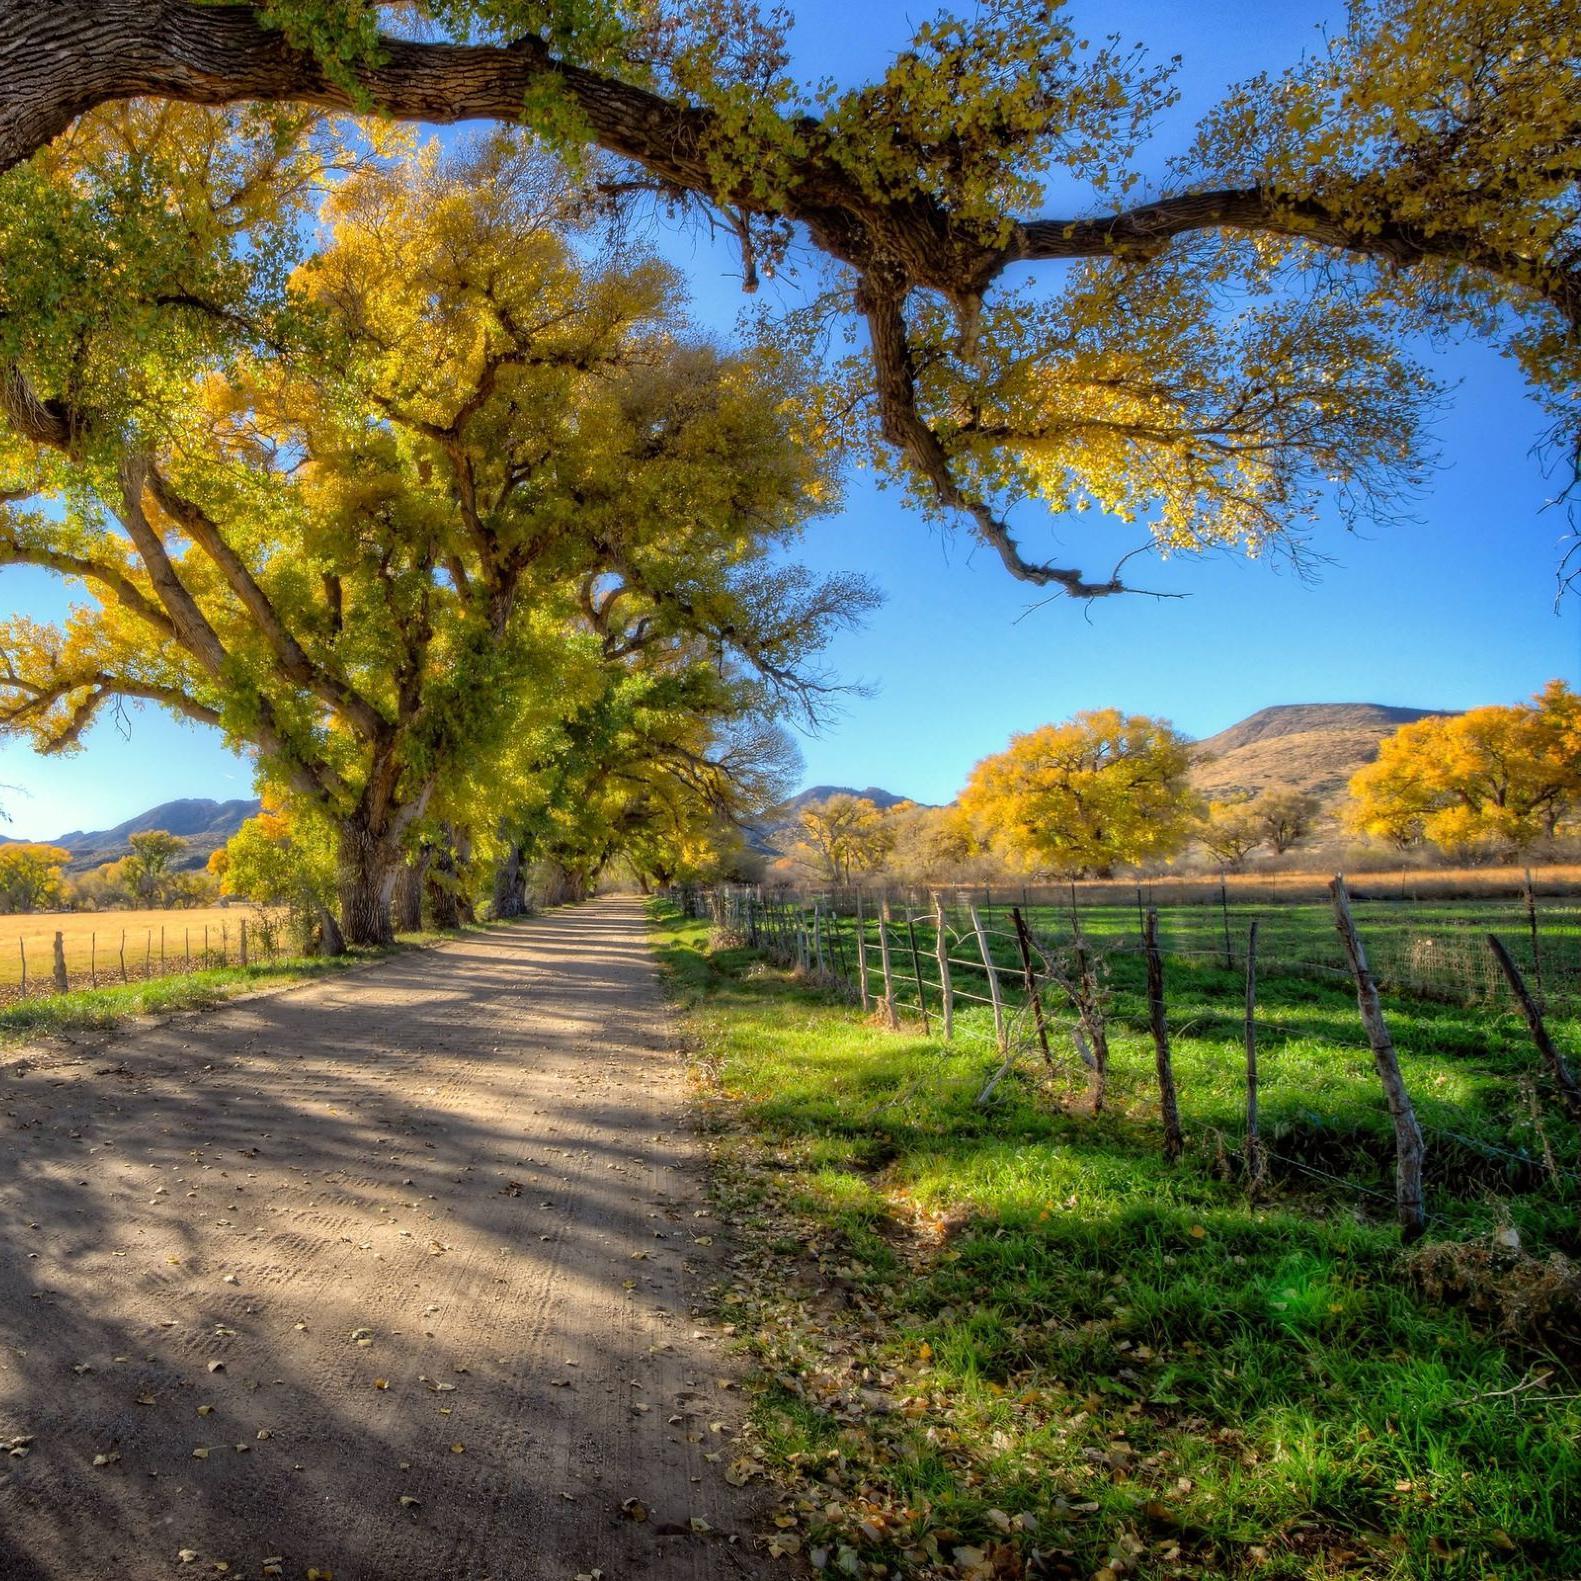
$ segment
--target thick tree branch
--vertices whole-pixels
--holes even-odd
[[[903,313],[903,287],[866,278],[859,287],[858,302],[869,328],[883,435],[932,488],[942,505],[970,516],[982,541],[991,546],[1014,577],[1038,586],[1057,585],[1075,597],[1094,598],[1126,591],[1117,579],[1091,583],[1077,570],[1030,562],[1022,557],[1006,523],[987,503],[964,490],[957,481],[942,442],[917,410],[914,362]]]
[[[375,740],[387,726],[379,711],[347,682],[314,662],[281,620],[268,595],[219,528],[201,507],[175,489],[154,464],[146,467],[147,486],[162,510],[213,562],[265,640],[284,679],[307,690],[341,714],[364,736]]]
[[[118,568],[28,542],[15,533],[0,526],[0,565],[30,565],[55,571],[64,576],[101,585],[114,595],[116,601],[168,640],[176,640],[176,629],[169,617],[152,603],[126,574]]]

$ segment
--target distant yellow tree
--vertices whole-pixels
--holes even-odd
[[[1434,716],[1406,725],[1382,743],[1378,759],[1352,777],[1348,823],[1357,831],[1401,847],[1426,842],[1451,855],[1518,855],[1555,833],[1581,800],[1581,698],[1556,679],[1525,704],[1484,707],[1451,717]]]
[[[973,770],[959,805],[980,840],[1018,869],[1066,876],[1107,875],[1117,867],[1170,858],[1190,840],[1199,802],[1189,783],[1191,744],[1165,720],[1106,709],[1081,712],[1068,722],[1017,735],[1005,751],[981,760]]]
[[[1223,865],[1239,870],[1250,854],[1266,842],[1267,832],[1254,800],[1248,796],[1236,799],[1210,801],[1195,829],[1196,841]]]
[[[72,853],[58,846],[28,842],[16,842],[0,847],[0,909],[8,913],[33,911],[58,901],[63,893],[62,872]]]
[[[1313,831],[1322,809],[1322,804],[1316,796],[1290,788],[1273,787],[1255,797],[1252,805],[1263,831],[1265,842],[1271,846],[1275,854],[1282,855],[1304,839]]]
[[[803,808],[798,814],[792,859],[832,883],[845,884],[858,874],[874,871],[882,866],[893,844],[894,834],[877,805],[870,800],[841,793]]]
[[[884,812],[884,823],[890,834],[891,847],[885,863],[887,871],[901,881],[922,884],[961,880],[978,849],[969,824],[956,807],[931,807],[904,800]]]

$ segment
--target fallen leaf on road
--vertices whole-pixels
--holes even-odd
[[[108,1452],[97,1454],[93,1457],[92,1464],[96,1467],[103,1467],[119,1461],[121,1457],[118,1451],[113,1450]]]

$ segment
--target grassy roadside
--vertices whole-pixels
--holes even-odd
[[[291,986],[358,967],[494,926],[480,922],[454,932],[427,932],[403,935],[389,948],[359,948],[337,957],[301,956],[262,964],[216,968],[25,999],[0,1008],[0,1049],[35,1039],[72,1032],[112,1030],[142,1016],[212,1008],[244,994],[266,988]]]
[[[987,1577],[1560,1577],[1581,1575],[1581,1419],[1572,1348],[1554,1355],[1552,1333],[1497,1337],[1492,1318],[1431,1294],[1486,1256],[1509,1210],[1473,1182],[1455,1202],[1455,1241],[1409,1255],[1355,1200],[1286,1181],[1254,1209],[1204,1145],[1173,1170],[1162,1164],[1140,1102],[1146,1058],[1139,1039],[1117,1038],[1121,1102],[1100,1122],[1026,1083],[1006,1082],[991,1109],[976,1107],[986,1056],[870,1029],[845,1007],[736,949],[710,949],[707,928],[657,908],[655,944],[704,1071],[714,1123],[721,1209],[741,1240],[722,1306],[756,1365],[754,1424],[735,1474],[766,1476],[781,1496],[773,1543],[837,1574]],[[1182,1038],[1176,1056],[1188,1131],[1201,1138],[1224,1120],[1224,1037]],[[1522,1238],[1544,1250],[1513,1270],[1537,1288],[1575,1222],[1573,1206],[1519,1209]],[[1483,1088],[1431,1021],[1403,1032],[1422,1041],[1421,1079]],[[1307,1078],[1323,1047],[1320,1003],[1291,1058]],[[1298,1106],[1274,1084],[1269,1110]]]

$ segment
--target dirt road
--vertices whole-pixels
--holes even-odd
[[[722,1252],[705,1204],[681,1061],[672,1053],[638,903],[608,899],[310,986],[134,1033],[88,1052],[53,1052],[0,1066],[0,1577],[7,1581],[130,1581],[332,1573],[336,1581],[485,1581],[739,1577],[768,1573],[752,1536],[754,1491],[727,1482],[738,1410],[727,1354],[693,1314]]]

